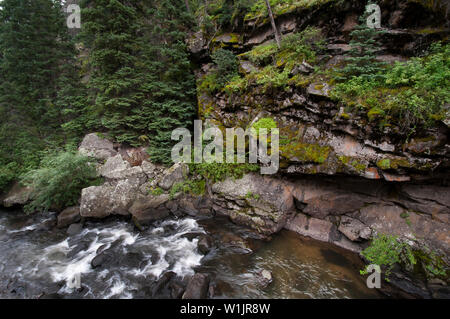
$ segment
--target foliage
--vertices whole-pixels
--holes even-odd
[[[394,266],[394,265],[402,262],[406,262],[414,266],[417,262],[412,250],[408,244],[399,241],[398,238],[399,237],[381,234],[373,238],[370,246],[361,253],[371,264],[375,264],[381,267],[385,266],[385,277],[386,281],[389,281],[389,277]],[[367,274],[367,268],[360,273],[362,274]]]
[[[369,13],[367,12],[360,17],[360,25],[356,26],[350,34],[351,38],[350,44],[351,50],[348,52],[346,60],[346,65],[343,69],[339,70],[339,75],[335,78],[340,81],[347,81],[354,77],[358,77],[363,80],[368,81],[377,81],[383,78],[382,74],[384,63],[376,60],[376,53],[380,51],[381,47],[379,43],[379,36],[384,32],[367,26],[367,20]],[[370,0],[367,4],[371,4]]]
[[[42,160],[39,168],[28,172],[21,177],[21,182],[25,185],[29,186],[32,190],[31,202],[25,206],[25,211],[29,213],[37,211],[46,211],[50,209],[55,209],[59,210],[75,204],[80,196],[82,189],[90,186],[96,182],[97,174],[94,162],[89,158],[78,154],[72,151],[62,151],[58,153],[51,153],[45,156]]]
[[[92,72],[89,83],[93,93],[92,100],[94,104],[91,108],[100,120],[98,124],[109,132],[118,142],[127,143],[133,146],[149,145],[149,153],[154,162],[169,163],[171,149],[175,143],[171,140],[171,131],[179,127],[189,127],[195,113],[195,81],[184,40],[188,27],[192,24],[191,17],[186,11],[184,2],[180,0],[147,1],[134,3],[111,0],[84,0],[83,5],[83,30],[82,37],[90,51],[90,68]]]
[[[180,182],[173,185],[171,189],[169,194],[171,199],[173,199],[176,194],[180,192],[184,193],[185,194],[195,195],[197,196],[204,195],[206,190],[206,184],[205,180],[185,180],[187,181]]]
[[[277,128],[278,127],[277,124],[273,118],[262,118],[255,123],[254,123],[252,127],[255,129],[257,134],[259,134],[259,130],[262,128],[267,129],[268,133],[271,129]]]
[[[270,2],[274,15],[277,16],[295,11],[297,9],[304,9],[334,1],[337,0],[270,0]],[[248,11],[245,17],[247,20],[267,17],[268,14],[266,5],[265,4],[265,0],[256,0],[253,5]]]
[[[232,78],[237,75],[238,71],[238,62],[236,57],[233,52],[223,49],[217,49],[212,55],[213,62],[216,64],[217,68],[215,75],[218,85],[223,86]]]
[[[150,194],[154,196],[159,196],[163,194],[164,192],[163,188],[157,187],[155,188],[150,189],[149,194]]]
[[[313,27],[309,27],[302,31],[302,32],[286,36],[282,40],[280,50],[275,43],[264,44],[257,46],[250,51],[240,56],[244,59],[247,59],[261,68],[255,70],[248,74],[243,78],[235,76],[227,83],[225,89],[229,92],[243,91],[253,84],[261,86],[265,92],[271,88],[284,88],[288,86],[292,77],[292,72],[296,66],[304,62],[315,63],[317,53],[322,51],[324,47],[324,40],[319,29]]]
[[[83,104],[83,93],[75,61],[76,51],[67,31],[60,1],[47,0],[6,0],[2,2],[0,13],[0,134],[0,191],[4,191],[14,179],[31,168],[36,168],[39,163],[42,150],[62,145],[67,142],[73,142],[81,132],[69,126],[64,131],[61,126],[78,115],[71,111]]]
[[[371,120],[379,120],[384,125],[394,120],[406,133],[421,125],[430,126],[437,120],[444,118],[444,105],[450,102],[450,93],[447,89],[450,85],[450,44],[443,45],[437,42],[431,47],[428,56],[413,58],[406,62],[398,62],[391,68],[386,70],[382,80],[374,81],[370,80],[365,77],[354,77],[347,82],[338,84],[332,92],[333,96],[349,105],[369,110],[368,115]]]
[[[250,172],[256,172],[261,168],[256,164],[241,164],[219,163],[191,163],[189,165],[191,174],[197,174],[201,176],[212,183],[220,182],[227,178],[240,179],[246,174]]]

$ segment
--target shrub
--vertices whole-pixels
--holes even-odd
[[[255,129],[257,134],[259,134],[259,130],[262,128],[268,129],[267,130],[268,134],[272,128],[273,129],[274,129],[278,127],[277,124],[273,118],[262,118],[255,123],[254,123],[252,127]]]
[[[384,63],[376,60],[376,53],[382,48],[377,38],[384,32],[367,26],[366,21],[369,14],[367,11],[365,14],[360,17],[360,25],[356,26],[350,35],[351,39],[350,44],[351,48],[346,59],[347,65],[340,71],[341,75],[336,78],[342,81],[346,81],[356,76],[360,77],[366,80],[376,81],[382,79],[382,74]],[[371,0],[367,3],[370,4]]]
[[[431,48],[427,56],[414,58],[407,62],[398,62],[390,69],[386,71],[382,80],[374,81],[361,76],[351,78],[347,82],[338,84],[332,92],[333,97],[350,105],[354,105],[371,110],[367,114],[371,120],[378,119],[384,121],[395,120],[401,129],[408,133],[419,125],[429,126],[443,117],[444,105],[450,102],[450,93],[448,89],[450,85],[450,44],[444,45],[436,43]]]
[[[33,190],[30,203],[25,206],[25,211],[29,213],[37,211],[48,211],[50,208],[60,210],[66,207],[76,204],[82,189],[90,186],[98,182],[96,170],[94,162],[90,158],[83,156],[71,151],[62,151],[55,154],[49,154],[44,157],[39,168],[32,170],[21,176],[21,182],[25,185],[30,186]]]
[[[389,276],[395,264],[403,262],[408,263],[412,265],[416,265],[416,260],[410,246],[405,243],[399,241],[398,238],[399,237],[381,234],[373,238],[370,246],[361,253],[371,264],[375,264],[381,267],[385,266],[385,280],[389,282]],[[361,274],[367,274],[367,268],[361,271]]]
[[[185,181],[174,184],[169,193],[171,199],[173,199],[176,194],[180,192],[184,193],[185,194],[195,195],[197,196],[204,195],[206,190],[206,184],[205,180],[187,180]]]
[[[238,74],[238,62],[236,57],[233,52],[223,49],[219,49],[213,53],[212,58],[214,63],[216,64],[217,68],[216,74],[218,83],[223,87],[229,80]]]

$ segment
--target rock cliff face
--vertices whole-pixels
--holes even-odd
[[[350,49],[350,34],[364,9],[365,1],[317,1],[310,5],[292,6],[276,14],[276,23],[284,36],[302,31],[311,26],[319,27],[326,40],[325,48],[316,59],[316,64],[300,63],[287,75],[289,79],[284,86],[265,86],[258,82],[258,71],[261,75],[264,70],[249,57],[256,48],[273,42],[274,34],[269,20],[263,17],[247,15],[242,23],[213,37],[200,33],[194,34],[188,41],[193,58],[201,65],[197,73],[199,117],[208,124],[221,129],[235,127],[248,128],[262,118],[273,118],[280,130],[281,169],[277,176],[263,177],[251,174],[238,181],[230,179],[212,186],[215,213],[228,215],[235,222],[247,226],[263,234],[270,235],[284,228],[321,241],[329,242],[356,252],[366,247],[370,238],[377,233],[396,235],[416,247],[432,247],[449,263],[450,250],[449,201],[450,114],[448,104],[446,115],[431,127],[418,127],[413,131],[406,131],[402,128],[405,117],[384,126],[373,120],[374,114],[337,102],[331,93],[334,83],[328,78],[314,75],[318,68],[324,73],[343,63],[346,54]],[[391,64],[420,55],[432,42],[449,39],[448,2],[405,1],[380,1],[384,33],[379,40],[381,47],[376,59]],[[219,47],[235,52],[239,63],[239,76],[247,83],[234,90],[235,82],[224,88],[212,89],[208,82],[216,67],[210,57]],[[287,59],[279,55],[273,66],[281,70]],[[256,74],[256,81],[246,81],[251,74]],[[260,57],[266,52],[259,50]]]
[[[349,50],[349,33],[358,22],[358,17],[363,11],[365,1],[346,1],[342,4],[335,1],[327,1],[323,4],[305,8],[300,7],[286,14],[278,16],[277,22],[285,35],[304,30],[306,26],[318,26],[326,39],[326,49],[317,61],[317,65],[302,64],[291,72],[288,85],[280,88],[270,87],[250,83],[243,91],[221,90],[212,93],[200,86],[198,90],[199,116],[207,122],[220,128],[231,127],[247,128],[258,119],[271,116],[280,127],[282,166],[282,173],[292,175],[351,175],[368,179],[404,182],[415,180],[433,179],[444,180],[448,178],[449,136],[448,116],[431,128],[417,128],[414,132],[401,130],[403,119],[380,128],[380,122],[373,121],[374,115],[336,102],[329,94],[334,84],[319,76],[310,76],[294,81],[297,74],[309,75],[319,65],[325,72],[343,61],[345,53]],[[382,19],[385,32],[380,40],[382,46],[377,59],[390,63],[407,60],[411,56],[416,55],[434,41],[446,39],[449,33],[448,22],[442,9],[435,11],[417,1],[381,1]],[[199,46],[199,33],[190,40],[193,55],[198,58],[202,66],[197,75],[200,83],[204,82],[207,75],[214,71],[214,66],[208,62],[208,56],[219,47],[235,51],[239,58],[241,74],[247,74],[258,67],[247,59],[248,51],[262,43],[270,43],[273,33],[267,20],[261,19],[246,19],[241,30],[236,31],[239,37],[226,33],[215,38],[209,46]],[[282,59],[276,62],[277,66],[287,62]]]

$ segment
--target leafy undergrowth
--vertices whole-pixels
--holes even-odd
[[[431,126],[435,121],[444,119],[446,115],[444,105],[450,102],[450,56],[450,45],[437,43],[432,46],[430,54],[424,57],[417,57],[405,62],[397,62],[394,66],[386,68],[380,75],[377,80],[368,80],[361,76],[352,78],[346,82],[338,84],[331,93],[334,98],[348,106],[361,109],[367,112],[369,120],[379,122],[382,126],[396,124],[406,131],[422,125]]]
[[[446,279],[447,275],[445,263],[435,252],[426,247],[422,249],[414,249],[406,243],[401,241],[397,236],[383,234],[379,234],[373,238],[369,247],[360,254],[364,257],[372,264],[380,266],[384,271],[386,281],[388,281],[393,269],[396,264],[400,265],[404,269],[416,272],[424,273],[427,278],[441,278]],[[364,275],[368,274],[367,267],[360,273]]]
[[[260,45],[254,48],[250,51],[241,55],[241,60],[248,60],[257,67],[246,76],[236,75],[226,84],[224,90],[229,93],[236,92],[243,92],[252,86],[261,86],[265,92],[271,88],[285,88],[291,84],[294,77],[292,71],[303,62],[314,64],[316,61],[317,52],[320,52],[324,46],[324,41],[319,29],[311,27],[299,33],[288,35],[282,38],[281,48],[277,47],[276,43],[272,43]]]
[[[21,183],[28,186],[32,189],[31,202],[24,207],[27,213],[31,213],[37,211],[46,211],[50,209],[54,209],[59,210],[76,204],[82,189],[102,182],[98,179],[96,170],[95,163],[91,158],[78,154],[74,151],[62,151],[58,153],[51,153],[43,158],[39,168],[29,171],[21,177]]]

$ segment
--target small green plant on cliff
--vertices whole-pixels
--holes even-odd
[[[249,163],[242,164],[220,163],[201,163],[199,164],[193,163],[189,165],[191,174],[197,174],[201,176],[205,179],[212,183],[214,183],[222,181],[229,177],[231,178],[238,179],[242,178],[244,175],[250,172],[255,172],[260,169],[259,165],[255,164],[247,164]]]
[[[381,267],[384,266],[385,276],[385,280],[389,282],[389,277],[395,264],[404,263],[408,263],[412,265],[416,264],[416,259],[411,248],[408,244],[399,241],[398,237],[384,234],[380,234],[373,238],[370,246],[361,253],[371,264],[375,264]],[[363,270],[361,270],[361,274],[367,274],[367,267]]]
[[[185,180],[187,181],[180,182],[173,185],[169,193],[170,198],[173,199],[177,193],[181,192],[185,194],[187,194],[199,196],[204,195],[206,190],[206,184],[205,180]]]
[[[362,79],[372,81],[377,81],[383,78],[383,68],[385,64],[382,62],[376,60],[376,53],[382,48],[377,38],[384,32],[367,26],[367,20],[369,13],[367,12],[360,17],[360,25],[356,26],[350,34],[351,38],[350,44],[351,48],[346,59],[347,65],[339,71],[340,75],[336,76],[336,80],[347,81],[354,77],[359,77]],[[370,0],[368,4],[373,3]]]
[[[352,78],[346,82],[338,84],[332,92],[334,98],[352,106],[367,110],[369,120],[396,124],[406,133],[411,133],[416,127],[421,126],[429,127],[439,120],[445,117],[444,105],[450,102],[450,63],[450,44],[435,43],[429,50],[426,56],[413,58],[407,62],[398,62],[391,68],[386,70],[382,80],[373,81],[360,76]]]
[[[254,128],[257,134],[259,134],[259,130],[262,129],[266,129],[268,134],[272,128],[273,129],[279,127],[273,118],[262,118],[255,123],[254,123],[252,127]]]
[[[76,204],[82,189],[90,186],[98,182],[95,164],[90,158],[80,155],[72,151],[64,151],[54,154],[50,154],[44,157],[39,168],[28,172],[21,177],[21,183],[32,188],[31,202],[25,206],[25,211],[28,213],[39,211],[47,211],[50,209],[60,210],[66,207]]]
[[[238,72],[238,62],[236,57],[233,52],[223,49],[219,49],[213,53],[212,56],[213,62],[217,65],[217,69],[215,73],[218,84],[222,87],[235,76]]]

